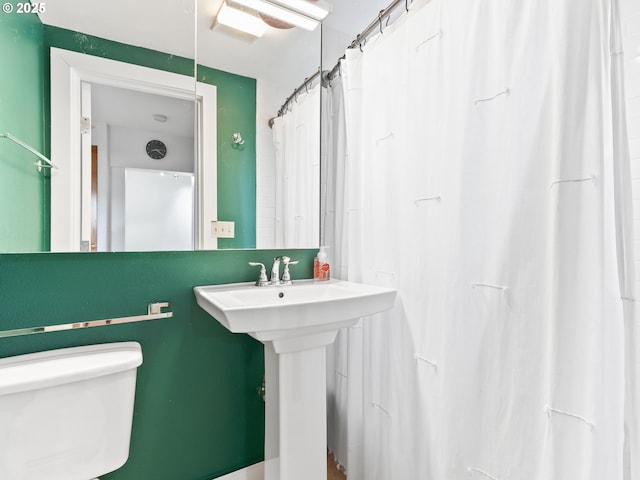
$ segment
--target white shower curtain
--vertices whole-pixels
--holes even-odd
[[[288,111],[275,119],[273,127],[273,136],[275,151],[275,248],[305,248],[317,246],[319,241],[320,209],[319,189],[320,179],[320,85],[301,94],[296,100],[292,102]]]
[[[362,320],[359,325],[341,333],[330,356],[328,376],[329,447],[346,468],[349,480],[640,480],[637,385],[640,381],[635,352],[639,339],[635,328],[630,229],[630,180],[625,132],[616,0],[415,0],[407,14],[359,49],[347,50],[341,77],[333,80],[323,107],[334,119],[325,139],[328,164],[323,200],[325,241],[333,247],[334,272],[341,278],[396,287],[399,295],[394,310]],[[344,127],[335,121],[344,116]]]

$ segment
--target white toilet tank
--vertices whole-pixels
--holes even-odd
[[[0,480],[88,480],[120,468],[128,459],[137,368],[142,362],[141,346],[134,341],[61,349],[0,359]]]

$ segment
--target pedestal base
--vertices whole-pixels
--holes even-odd
[[[266,423],[265,428],[265,480],[326,480],[326,359],[325,346],[303,351],[276,354],[271,343],[266,343],[265,348]]]

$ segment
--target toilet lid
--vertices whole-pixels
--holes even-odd
[[[67,348],[17,356],[0,359],[0,395],[5,395],[70,383],[136,368],[142,363],[142,355],[140,345],[136,342],[122,342],[116,343]]]

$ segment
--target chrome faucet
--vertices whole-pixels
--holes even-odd
[[[255,284],[256,286],[260,286],[261,287],[270,285],[270,283],[267,278],[266,273],[266,269],[264,265],[264,264],[257,262],[249,262],[249,265],[254,266],[259,266],[261,267],[259,277]]]
[[[281,257],[275,257],[274,260],[272,267],[270,280],[272,284],[276,285],[280,283],[279,272]]]
[[[259,277],[256,282],[256,286],[281,285],[291,285],[292,283],[289,271],[289,265],[293,265],[298,264],[298,261],[293,261],[287,256],[275,257],[272,267],[270,280],[267,279],[265,265],[258,262],[249,262],[249,265],[254,266],[260,266],[260,271]],[[284,271],[281,280],[279,273],[281,260],[284,265]]]
[[[290,257],[284,256],[283,255],[282,260],[282,261],[284,265],[284,272],[283,272],[281,284],[286,285],[291,285],[292,283],[290,276],[289,267],[289,265],[293,265],[298,264],[299,261],[291,261]]]

